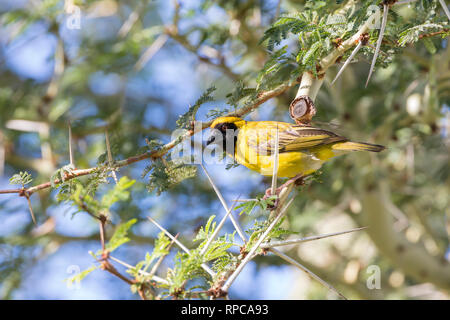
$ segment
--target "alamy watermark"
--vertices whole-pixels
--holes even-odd
[[[367,278],[366,283],[367,288],[371,290],[377,289],[381,289],[381,270],[379,266],[377,265],[371,265],[367,268],[366,272],[371,275]]]
[[[347,20],[344,14],[335,14],[328,16],[326,24],[331,29],[330,32],[342,26],[346,25],[345,30],[351,32],[354,28],[354,23],[352,22],[346,23]],[[368,19],[367,24],[369,29],[381,29],[381,19],[382,15],[380,7],[375,5],[370,5],[367,9],[367,13]]]
[[[81,10],[79,6],[74,5],[72,1],[66,1],[65,3],[65,7],[64,9],[67,16],[66,19],[66,26],[69,30],[80,29],[81,29]]]
[[[245,136],[239,139],[244,139],[243,143],[236,144],[240,130],[234,129],[210,129],[210,134],[204,135],[201,129],[201,124],[196,123],[196,127],[194,128],[194,132],[200,132],[193,137],[193,142],[187,138],[172,149],[171,154],[171,159],[177,164],[222,164],[234,162],[234,158],[238,158],[251,165],[256,164],[265,156],[272,157],[275,152],[276,138],[276,129],[245,129]],[[181,129],[173,131],[171,139],[172,141],[186,135],[187,130]]]
[[[71,265],[67,267],[66,272],[66,273],[70,275],[72,279],[81,273],[81,268],[77,265]],[[66,283],[67,289],[72,290],[76,290],[81,289],[81,284],[79,280],[77,279],[76,279],[73,281],[67,280]]]

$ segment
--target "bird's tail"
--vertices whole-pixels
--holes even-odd
[[[344,142],[333,144],[332,148],[336,150],[349,151],[362,151],[379,152],[385,149],[385,147],[381,145],[372,144],[359,142],[355,142],[347,141],[349,142]]]

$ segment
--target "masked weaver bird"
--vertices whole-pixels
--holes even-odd
[[[284,122],[270,121],[246,121],[238,117],[219,117],[211,124],[212,133],[206,144],[216,144],[239,163],[265,176],[272,176],[275,162],[273,156],[277,142],[277,130],[278,132],[278,164],[277,177],[291,178],[288,183],[301,181],[302,178],[321,168],[322,164],[334,157],[354,151],[361,151],[380,152],[386,148],[380,145],[350,141],[346,138],[329,131],[314,127],[297,125]]]

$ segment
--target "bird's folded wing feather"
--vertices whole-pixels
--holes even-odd
[[[347,141],[346,137],[338,136],[332,132],[317,128],[306,126],[301,126],[280,122],[266,122],[256,122],[246,133],[248,146],[252,148],[261,154],[273,154],[276,144],[276,130],[278,130],[279,150],[280,153],[287,152],[307,152],[311,148],[343,141]]]

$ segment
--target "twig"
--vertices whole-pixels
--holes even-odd
[[[362,228],[357,228],[345,231],[339,232],[320,235],[311,236],[297,239],[292,239],[280,241],[275,241],[261,244],[261,248],[270,248],[280,246],[290,245],[295,244],[311,241],[317,240],[321,239],[340,235],[358,231],[366,229],[368,227],[360,227]]]
[[[431,37],[441,34],[449,32],[450,29],[447,29],[445,28],[439,31],[433,32],[427,34],[423,34],[419,35],[419,39],[430,37]]]
[[[255,253],[260,247],[260,246],[264,240],[269,234],[279,221],[284,215],[286,211],[294,200],[294,198],[292,198],[280,211],[278,215],[276,216],[263,234],[262,234],[258,240],[238,266],[230,276],[225,283],[222,288],[223,292],[227,292],[231,285],[246,265],[253,258]]]
[[[118,36],[121,38],[124,38],[129,32],[138,19],[139,17],[139,12],[141,11],[142,7],[141,5],[137,5],[137,6],[133,12],[131,12],[127,19],[122,25],[118,32]]]
[[[196,55],[200,61],[215,67],[221,69],[225,75],[226,75],[231,79],[235,81],[239,80],[240,76],[232,71],[226,64],[224,56],[220,55],[216,58],[220,63],[215,63],[212,59],[206,56],[202,55],[198,52],[199,48],[191,44],[187,41],[185,36],[178,34],[178,27],[174,26],[170,26],[165,29],[166,33],[174,40],[187,50]]]
[[[32,217],[32,220],[35,225],[37,224],[36,221],[36,220],[32,207],[30,197],[25,191],[25,196],[27,200],[28,205],[31,217]]]
[[[79,198],[81,202],[80,207],[82,209],[92,217],[95,219],[99,220],[99,222],[101,218],[92,212],[91,211],[88,206],[84,203],[83,198],[81,195],[80,198]]]
[[[352,37],[341,43],[341,45],[334,50],[329,54],[322,59],[319,64],[320,66],[319,75],[323,75],[327,70],[330,67],[335,63],[338,58],[357,43],[363,34],[367,32],[372,23],[371,19],[368,19]]]
[[[296,99],[302,96],[308,96],[314,101],[321,86],[323,82],[323,76],[318,79],[315,78],[315,77],[311,72],[307,71],[302,74],[301,81],[298,91],[296,95]]]
[[[128,284],[131,285],[135,284],[137,282],[134,280],[130,279],[123,275],[119,272],[117,270],[108,260],[104,260],[103,262],[102,260],[101,267],[102,269],[109,272],[115,276],[119,278]]]
[[[367,19],[366,21],[353,36],[343,42],[336,48],[326,56],[320,60],[319,64],[318,79],[317,79],[309,72],[305,72],[302,76],[302,81],[299,87],[299,92],[297,93],[297,97],[304,95],[309,96],[313,100],[314,100],[320,88],[323,83],[323,79],[326,72],[332,65],[334,65],[338,58],[342,56],[345,52],[354,46],[369,29],[372,23],[371,19]]]
[[[190,255],[190,252],[187,248],[165,229],[160,225],[153,219],[150,217],[146,217],[162,231],[171,239],[184,251],[188,254]],[[204,262],[202,265],[201,263],[202,268],[214,278],[216,274],[213,270],[208,267]]]
[[[164,33],[158,36],[158,37],[152,44],[142,55],[136,63],[134,67],[135,71],[140,71],[148,62],[164,45],[168,39],[168,35]]]

